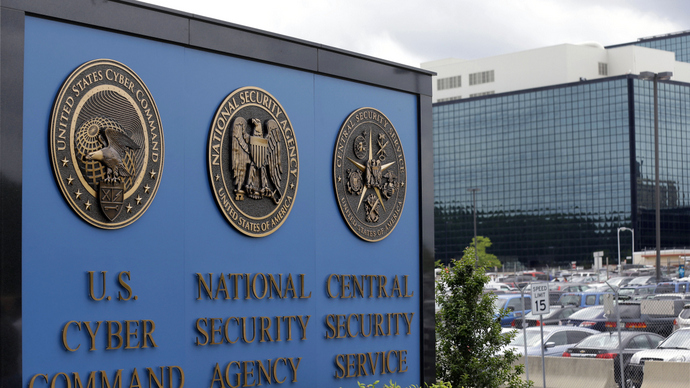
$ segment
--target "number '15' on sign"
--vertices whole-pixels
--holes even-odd
[[[531,283],[531,297],[533,305],[532,308],[532,314],[538,315],[547,314],[550,312],[549,296],[548,289],[549,291],[548,283],[544,282],[542,283]]]

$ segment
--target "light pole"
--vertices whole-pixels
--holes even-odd
[[[660,264],[660,193],[659,170],[659,145],[658,122],[658,87],[657,85],[659,80],[668,80],[673,76],[673,72],[663,72],[657,73],[646,71],[640,73],[640,78],[646,80],[653,80],[654,121],[655,173],[655,198],[656,220],[656,283],[660,282],[661,275]]]
[[[473,207],[474,229],[474,234],[475,256],[475,267],[478,267],[478,261],[477,240],[477,232],[476,211],[476,192],[480,191],[480,189],[478,188],[471,188],[466,191],[471,192],[472,192],[473,202]]]
[[[618,245],[618,258],[619,276],[622,276],[621,258],[620,249],[620,231],[631,231],[632,233],[632,243],[631,245],[632,249],[631,253],[631,257],[634,262],[634,230],[630,228],[624,227],[620,227],[617,229]]]

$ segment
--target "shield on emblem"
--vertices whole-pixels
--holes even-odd
[[[99,182],[99,200],[101,209],[106,217],[111,221],[114,221],[120,213],[123,207],[124,199],[124,183],[115,183]]]

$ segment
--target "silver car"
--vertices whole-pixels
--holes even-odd
[[[674,332],[682,328],[686,328],[690,327],[690,305],[685,305],[683,309],[680,313],[678,317],[674,320],[673,325],[673,330]]]
[[[641,387],[643,380],[644,363],[649,360],[654,361],[683,362],[690,362],[690,328],[683,328],[674,332],[664,341],[658,345],[656,349],[646,350],[641,351],[634,354],[629,363],[625,368],[625,374],[631,382],[627,386]]]
[[[561,356],[565,350],[589,336],[593,334],[598,334],[601,332],[594,330],[585,328],[558,326],[543,326],[544,336],[543,348],[545,356]],[[540,332],[541,328],[536,327],[526,328],[527,348],[527,355],[541,355],[541,349],[542,345]],[[517,334],[507,348],[511,349],[517,354],[523,355],[525,348],[523,330],[517,330]]]

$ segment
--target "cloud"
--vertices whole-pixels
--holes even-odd
[[[473,59],[560,44],[594,41],[609,45],[632,42],[641,37],[670,33],[682,30],[690,19],[690,1],[657,0],[653,6],[643,0],[518,0],[376,0],[300,0],[296,1],[256,0],[249,2],[232,2],[212,0],[148,0],[153,3],[226,21],[417,67],[422,62],[450,57]]]

